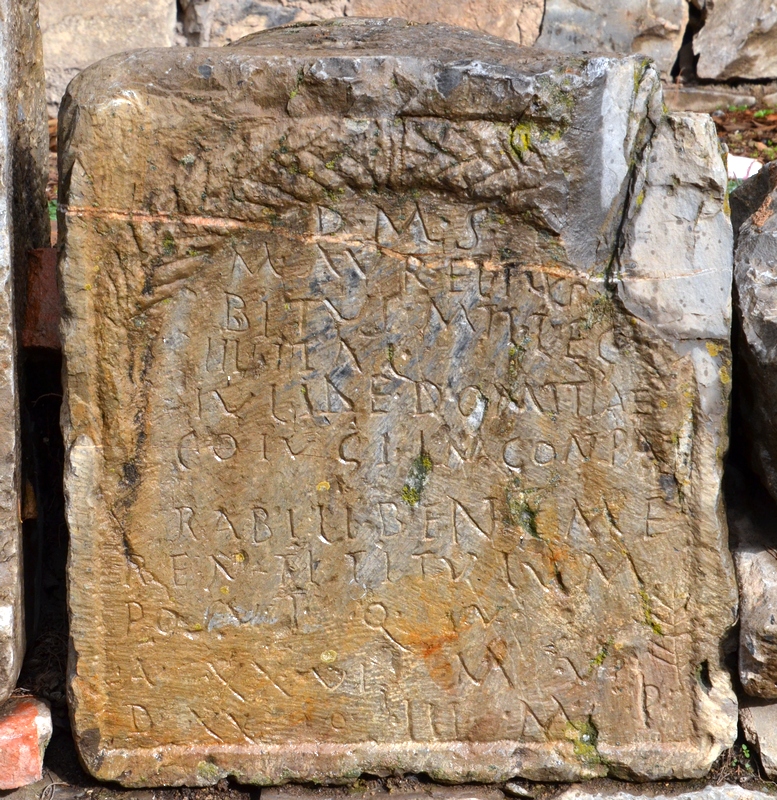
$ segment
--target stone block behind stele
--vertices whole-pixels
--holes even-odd
[[[76,78],[63,101],[61,155],[68,521],[70,526],[71,692],[75,734],[83,761],[96,776],[129,785],[210,784],[226,776],[259,784],[350,779],[362,773],[424,772],[442,781],[498,781],[513,776],[565,780],[608,774],[640,778],[700,776],[736,736],[736,701],[721,661],[721,640],[736,618],[736,593],[719,497],[729,378],[731,231],[724,209],[726,177],[710,118],[664,114],[656,72],[645,59],[553,55],[445,25],[354,19],[276,28],[222,49],[140,51],[107,59]]]
[[[0,0],[0,707],[14,690],[24,657],[25,639],[21,505],[22,459],[21,449],[18,334],[23,319],[24,301],[22,287],[26,286],[28,251],[48,245],[50,228],[45,197],[48,140],[46,127],[44,82],[37,0]]]

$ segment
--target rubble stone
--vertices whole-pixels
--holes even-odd
[[[9,790],[19,788],[40,780],[42,775],[44,753],[52,734],[52,723],[48,704],[44,701],[26,697],[17,698],[13,697],[0,708],[0,790]]]
[[[26,285],[26,258],[28,249],[48,245],[48,218],[45,205],[46,155],[47,149],[40,35],[36,0],[0,0],[0,17],[3,21],[0,37],[0,203],[0,703],[6,700],[15,685],[24,652],[24,627],[22,597],[20,498],[20,440],[19,435],[16,338],[23,312],[22,298],[16,296],[14,287]]]
[[[765,792],[750,790],[736,784],[724,784],[722,785],[710,785],[694,791],[667,795],[648,793],[642,794],[637,791],[629,792],[606,792],[591,791],[585,788],[574,787],[559,795],[559,800],[649,800],[703,800],[766,800],[771,796]]]
[[[748,80],[763,80],[769,78],[777,78],[777,6],[769,0],[716,0],[708,5],[707,16],[704,26],[694,39],[694,51],[698,56],[697,73],[700,78],[715,80],[743,79]]]
[[[731,230],[724,211],[726,176],[710,118],[663,114],[659,76],[642,58],[565,57],[444,25],[345,19],[273,29],[221,50],[147,51],[106,60],[77,77],[63,103],[62,166],[66,483],[70,532],[71,694],[75,736],[83,761],[97,777],[130,785],[211,784],[228,775],[254,783],[336,780],[366,772],[423,772],[443,781],[564,780],[608,774],[643,778],[700,776],[736,737],[737,705],[721,659],[721,640],[736,618],[736,592],[719,495],[728,393]]]
[[[43,34],[44,58],[46,66],[47,98],[50,112],[55,115],[68,82],[85,67],[107,56],[135,48],[169,46],[173,44],[176,18],[176,0],[61,0],[40,0],[40,18]]]
[[[731,489],[728,493],[727,513],[740,595],[739,674],[744,691],[756,698],[777,699],[777,644],[775,640],[775,608],[777,604],[777,553],[773,539],[773,525],[777,507],[774,501],[751,473],[746,476],[732,468],[730,472]],[[739,390],[742,394],[746,387],[740,385]]]
[[[775,603],[777,599],[777,551],[758,541],[748,541],[737,548],[735,558],[740,594],[740,634],[739,669],[743,687],[748,694],[764,698],[777,698],[777,650],[775,612]]]
[[[767,702],[750,701],[745,703],[740,710],[740,719],[745,736],[750,743],[754,746],[759,754],[764,771],[769,778],[777,777],[777,703]]]
[[[689,15],[687,0],[592,0],[582,3],[571,0],[546,0],[542,31],[538,41],[539,46],[566,52],[600,51],[615,53],[641,53],[654,59],[660,70],[668,75],[674,64],[681,46]]]

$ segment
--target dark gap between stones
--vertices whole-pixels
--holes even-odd
[[[706,21],[706,10],[699,9],[689,0],[689,20],[685,30],[682,43],[677,55],[677,58],[670,72],[673,82],[692,83],[697,82],[696,66],[699,58],[693,53],[693,39],[703,27]]]

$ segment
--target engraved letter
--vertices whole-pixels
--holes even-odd
[[[254,543],[260,543],[266,541],[272,537],[272,531],[267,523],[268,517],[268,513],[263,507],[253,508],[254,521],[253,534],[253,539]]]
[[[245,303],[241,297],[237,295],[226,293],[227,305],[227,314],[226,329],[233,331],[246,331],[249,327],[249,322],[244,312],[245,307]]]
[[[190,523],[194,515],[193,509],[189,507],[179,507],[176,510],[179,515],[179,538],[185,538],[188,536],[195,540],[197,539],[192,530]]]

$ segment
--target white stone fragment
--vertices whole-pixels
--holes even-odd
[[[746,180],[759,172],[763,165],[756,159],[729,154],[727,157],[727,169],[729,179],[736,180]]]

